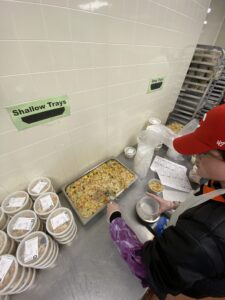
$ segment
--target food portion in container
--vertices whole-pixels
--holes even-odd
[[[31,264],[35,264],[44,254],[47,250],[47,248],[49,244],[46,234],[42,232],[34,232],[26,237],[20,244],[17,250],[17,258],[20,263],[28,265]]]
[[[93,215],[102,207],[108,202],[110,196],[114,198],[118,194],[128,187],[133,180],[135,179],[135,175],[130,172],[121,164],[115,160],[111,159],[97,167],[71,184],[66,188],[66,193],[70,199],[72,203],[82,217],[87,218],[91,217]]]
[[[149,191],[157,194],[162,192],[163,190],[163,186],[160,181],[161,180],[155,179],[151,179],[148,183],[148,187]]]
[[[174,133],[179,133],[180,131],[184,126],[183,124],[177,122],[173,122],[167,125],[167,127],[171,129]]]
[[[71,223],[71,219],[73,218],[72,213],[69,213],[69,210],[65,208],[61,208],[56,210],[49,216],[49,218],[47,222],[47,229],[49,229],[49,232],[54,234],[55,233],[61,233],[65,231],[70,227]]]
[[[41,214],[48,212],[49,212],[56,206],[59,201],[58,195],[52,192],[48,193],[46,193],[41,195],[38,199],[35,200],[35,204],[34,205],[35,211]]]
[[[5,198],[2,203],[2,208],[5,213],[11,215],[11,216],[17,212],[28,207],[29,203],[29,196],[27,192],[23,191],[16,191]]]
[[[17,267],[16,262],[13,256],[9,255],[2,255],[4,256],[0,256],[0,293],[1,295],[1,291],[11,283],[15,275],[16,270],[17,272]]]

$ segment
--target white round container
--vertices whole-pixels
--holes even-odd
[[[53,211],[49,216],[46,223],[46,226],[48,233],[52,235],[57,242],[64,244],[71,243],[71,239],[75,238],[77,232],[77,228],[72,212],[68,209],[64,207],[62,207]]]
[[[30,267],[38,269],[42,269],[47,267],[51,267],[56,258],[55,258],[54,254],[55,252],[55,248],[59,246],[52,240],[50,236],[49,236],[43,232],[39,231],[30,234],[23,239],[19,245],[16,254],[19,264],[25,267]]]
[[[49,193],[44,193],[42,194],[35,200],[34,205],[34,209],[35,213],[39,216],[40,219],[46,220],[50,213],[57,208],[61,206],[59,198],[57,194],[52,192],[47,192]]]
[[[9,250],[11,246],[11,240],[8,236],[4,231],[0,231],[0,255],[7,254],[9,253]]]
[[[20,242],[22,239],[30,233],[40,229],[41,224],[40,220],[37,216],[34,211],[30,210],[25,210],[18,213],[14,216],[12,218],[9,223],[7,227],[7,232],[10,237],[15,240]]]
[[[18,191],[11,194],[4,199],[2,203],[2,208],[4,212],[5,213],[9,216],[11,217],[15,215],[17,213],[23,210],[30,209],[32,206],[32,201],[29,197],[28,193],[24,191]]]
[[[8,217],[4,212],[1,206],[0,208],[0,230],[5,230],[5,229],[7,226],[8,221]]]
[[[37,199],[41,194],[48,192],[54,192],[54,191],[53,187],[49,178],[45,177],[35,178],[29,185],[28,188],[28,192],[30,196],[31,196],[33,200]]]
[[[148,125],[156,125],[161,124],[161,120],[158,118],[154,117],[150,117],[148,120]]]
[[[22,273],[22,269],[18,264],[17,260],[16,259],[13,255],[7,255],[9,254],[0,256],[0,266],[1,272],[3,268],[4,270],[3,274],[4,274],[3,278],[0,282],[0,295],[4,295],[11,294],[11,292],[15,287],[16,286],[18,281],[20,278]]]

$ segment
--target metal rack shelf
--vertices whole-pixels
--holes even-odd
[[[207,111],[220,103],[225,91],[225,53],[222,48],[218,47],[203,45],[197,45],[196,49],[191,62],[176,103],[174,109],[169,116],[168,121],[172,120],[180,123],[185,124],[194,118],[202,118]]]

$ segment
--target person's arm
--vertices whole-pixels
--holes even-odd
[[[136,235],[121,217],[121,212],[120,214],[118,205],[114,203],[110,203],[108,206],[108,217],[110,224],[109,229],[111,237],[124,260],[125,260],[134,275],[135,274],[141,280],[144,287],[147,286],[146,278],[147,276],[147,271],[142,261],[142,256],[141,254],[143,245],[138,239]]]

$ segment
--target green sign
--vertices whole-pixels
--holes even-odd
[[[150,80],[148,85],[147,94],[151,93],[152,92],[157,90],[161,90],[163,86],[164,80],[166,78],[162,77],[160,77],[158,78],[152,79]]]
[[[45,99],[37,100],[20,104],[19,105],[11,106],[7,107],[7,109],[13,122],[19,131],[21,130],[35,126],[49,122],[57,119],[63,117],[70,115],[70,107],[68,101],[68,96],[61,96],[59,97],[53,97]]]

